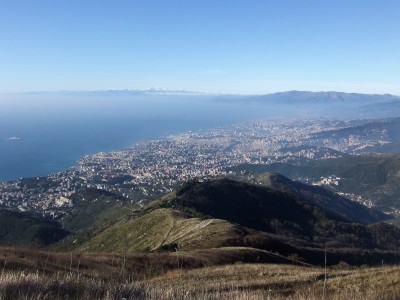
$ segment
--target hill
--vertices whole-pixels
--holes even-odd
[[[347,153],[362,154],[375,152],[376,153],[383,153],[398,152],[399,148],[398,144],[400,140],[400,118],[387,118],[383,119],[349,121],[347,127],[322,131],[311,134],[310,137],[314,144],[321,146],[326,145],[326,140],[329,139],[329,147],[343,151]],[[346,148],[341,147],[342,143],[347,140],[366,140],[365,144],[361,144],[356,143],[353,145],[349,144]]]
[[[127,209],[124,205],[128,203],[128,199],[119,195],[103,190],[92,188],[86,188],[75,193],[70,197],[74,204],[66,216],[62,218],[61,222],[64,227],[74,232],[80,231],[86,229],[100,226],[108,221],[112,221],[114,219],[114,215],[123,214],[122,210]]]
[[[247,181],[251,183],[258,184],[283,191],[292,193],[309,201],[313,204],[319,206],[330,213],[338,215],[350,222],[365,224],[369,224],[387,220],[393,218],[388,215],[376,210],[370,209],[363,205],[343,197],[325,188],[318,186],[314,186],[291,180],[277,173],[264,173],[258,174],[246,173],[235,177],[242,181]]]
[[[371,154],[313,161],[297,165],[285,164],[257,165],[242,165],[235,169],[237,171],[246,170],[254,173],[275,172],[282,174],[292,179],[297,179],[313,181],[319,181],[321,177],[327,177],[333,175],[340,177],[341,179],[338,186],[330,186],[334,191],[359,195],[366,199],[370,200],[376,205],[378,209],[387,210],[394,208],[400,210],[400,185],[398,184],[400,180],[400,153],[392,154]]]
[[[297,91],[288,91],[256,96],[246,96],[229,99],[231,101],[240,101],[244,103],[263,106],[268,105],[274,110],[281,107],[280,115],[298,116],[309,117],[311,112],[312,113],[326,117],[345,118],[372,118],[395,117],[399,117],[400,97],[388,94],[372,94],[348,93],[332,91],[324,92]],[[291,112],[286,111],[281,108],[290,108]]]
[[[25,213],[4,210],[0,210],[0,245],[7,245],[31,247],[43,247],[62,239],[70,233],[65,230],[57,223],[43,218],[30,216]]]
[[[329,265],[344,261],[353,264],[374,264],[382,261],[393,262],[397,256],[393,251],[400,236],[400,230],[390,225],[378,223],[367,226],[350,222],[341,216],[327,211],[292,193],[236,181],[222,179],[211,181],[200,182],[194,181],[184,184],[178,191],[152,203],[148,206],[136,212],[90,239],[78,248],[82,251],[128,252],[133,251],[174,251],[178,250],[193,251],[197,249],[221,249],[228,246],[241,247],[249,247],[274,253],[279,253],[285,257],[294,256],[308,263],[319,264],[323,263],[324,251],[328,251],[330,258]]]
[[[293,194],[280,190],[224,179],[211,181],[187,183],[179,190],[174,198],[164,202],[164,207],[170,207],[184,211],[193,211],[205,216],[223,219],[256,230],[306,241],[306,244],[322,246],[328,244],[334,244],[337,248],[344,247],[392,249],[396,246],[396,236],[400,238],[400,230],[389,225],[379,223],[366,226],[356,223],[352,223],[338,215],[328,212],[321,207],[311,203],[305,199]],[[382,243],[374,239],[372,231],[384,229],[394,235],[387,240],[388,244]],[[357,237],[353,236],[357,233]]]
[[[218,219],[211,219],[203,220],[199,218],[184,218],[182,211],[165,209],[155,209],[148,212],[135,218],[121,221],[84,244],[80,249],[87,252],[100,251],[106,251],[111,252],[117,250],[121,251],[136,252],[163,250],[168,250],[175,251],[178,247],[182,250],[187,250],[211,248],[223,246],[223,241],[233,237],[237,237],[235,231],[235,226],[226,221]]]
[[[382,95],[376,94],[371,94],[349,93],[331,91],[327,92],[319,92],[297,91],[288,91],[286,92],[281,92],[259,96],[252,97],[251,100],[259,102],[275,102],[289,104],[300,104],[304,103],[319,104],[348,104],[353,105],[360,104],[364,105],[374,103],[400,101],[400,97],[387,94]]]
[[[388,94],[381,95],[377,94],[371,94],[349,93],[330,91],[326,92],[320,92],[298,91],[297,90],[254,96],[231,96],[225,95],[216,97],[215,101],[229,103],[237,103],[249,105],[254,105],[259,107],[268,106],[269,113],[281,117],[302,117],[309,118],[311,115],[325,117],[360,119],[365,118],[381,118],[398,117],[400,110],[400,97]]]
[[[63,228],[71,232],[67,239],[58,245],[63,251],[72,241],[75,244],[79,244],[84,240],[95,235],[102,230],[109,227],[128,214],[135,205],[131,205],[127,198],[107,191],[94,188],[86,188],[80,190],[73,194],[70,198],[73,202],[73,206],[68,211],[59,221]]]

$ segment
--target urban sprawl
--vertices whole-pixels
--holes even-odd
[[[0,207],[13,210],[29,211],[56,218],[62,217],[74,204],[70,198],[76,191],[86,188],[95,188],[112,192],[122,196],[132,203],[154,198],[172,191],[181,183],[194,178],[201,180],[217,177],[235,175],[234,167],[247,164],[296,163],[305,161],[340,157],[349,154],[361,154],[365,148],[374,144],[384,142],[385,132],[374,132],[368,135],[354,135],[344,138],[338,138],[328,132],[348,127],[352,124],[343,121],[313,120],[269,120],[239,124],[206,131],[190,132],[159,140],[155,140],[138,143],[129,148],[118,151],[106,153],[102,152],[82,157],[75,168],[43,177],[31,178],[23,178],[19,180],[0,183]],[[341,178],[332,177],[319,179],[301,178],[303,180],[317,184],[338,184]],[[368,201],[352,195],[347,196],[368,205]]]

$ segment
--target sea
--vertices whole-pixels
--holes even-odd
[[[150,94],[126,95],[112,94],[101,95],[70,93],[30,93],[32,94],[0,95],[0,182],[14,180],[25,177],[39,177],[73,168],[81,157],[99,152],[105,152],[127,148],[140,141],[165,138],[176,134],[199,131],[262,118],[272,117],[270,108],[266,106],[249,105],[234,99],[221,101],[220,97],[214,95]]]

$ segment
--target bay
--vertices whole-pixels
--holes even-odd
[[[43,176],[73,167],[83,155],[122,149],[130,146],[139,141],[164,138],[170,135],[213,128],[257,118],[262,118],[270,116],[267,108],[227,102],[215,101],[215,96],[195,95],[109,95],[105,96],[56,94],[29,94],[25,95],[3,95],[0,101],[0,181],[14,180],[23,177]]]

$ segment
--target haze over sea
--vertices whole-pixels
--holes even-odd
[[[239,122],[254,118],[265,117],[269,115],[267,107],[248,106],[243,104],[214,101],[215,96],[195,95],[153,95],[143,94],[133,95],[115,94],[105,95],[69,93],[40,93],[42,94],[2,95],[0,101],[0,181],[14,180],[23,177],[43,176],[73,167],[83,155],[126,148],[139,141],[162,138],[175,134],[211,128]]]

